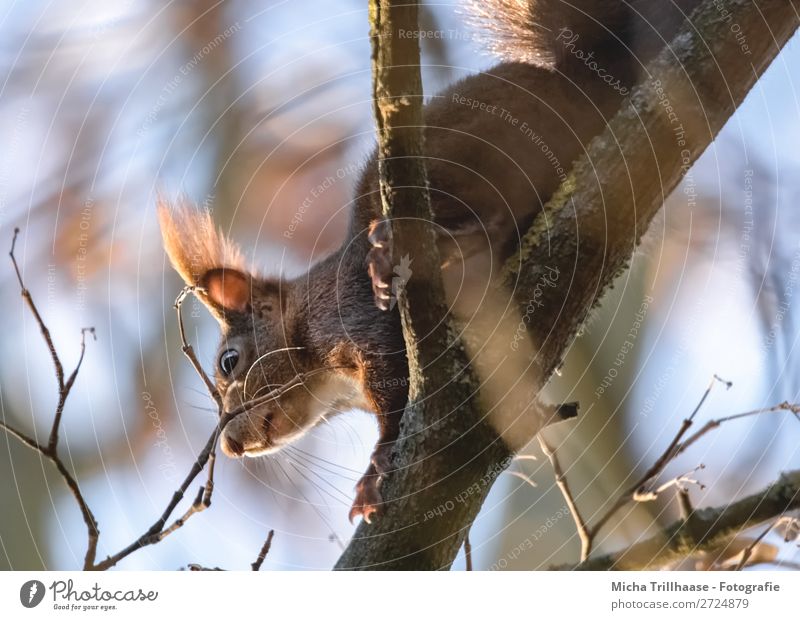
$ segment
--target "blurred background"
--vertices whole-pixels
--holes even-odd
[[[16,252],[25,277],[67,367],[78,359],[81,326],[97,329],[64,415],[62,449],[100,523],[99,557],[115,552],[146,530],[164,508],[213,428],[216,409],[181,353],[173,304],[181,285],[165,261],[155,217],[155,197],[182,195],[213,210],[215,219],[247,249],[254,264],[267,273],[298,274],[342,241],[353,183],[373,141],[367,13],[365,1],[240,2],[126,0],[58,2],[0,2],[0,246],[10,243],[14,226],[22,228]],[[800,211],[800,107],[797,96],[800,56],[797,38],[791,41],[671,198],[626,272],[578,338],[548,395],[581,400],[581,420],[549,430],[582,509],[590,520],[663,451],[716,373],[734,385],[716,385],[697,417],[701,421],[800,398]],[[376,438],[374,419],[354,411],[314,430],[300,445],[308,459],[218,460],[214,506],[160,544],[129,556],[119,569],[172,569],[191,563],[234,569],[248,569],[270,528],[277,533],[264,569],[329,569],[354,529],[346,520],[353,490]],[[0,567],[7,569],[72,569],[81,565],[87,539],[80,512],[48,462],[0,434]],[[547,461],[533,443],[526,452],[540,457],[511,465],[539,486],[504,473],[471,531],[475,568],[535,569],[577,560],[580,545]],[[701,440],[667,471],[665,479],[705,464],[691,493],[696,506],[717,505],[756,491],[784,470],[800,468],[800,420],[780,411],[731,422]],[[2,419],[40,437],[46,436],[58,394],[47,350],[22,300],[9,261],[0,266],[3,331],[0,347],[0,404]],[[459,16],[456,2],[425,3],[423,29],[442,29],[448,36],[423,41],[425,93],[492,64]],[[608,551],[631,543],[678,516],[673,500],[626,507],[600,537],[599,547]],[[218,336],[215,322],[193,301],[185,314],[192,340],[205,367],[212,369]],[[778,544],[776,560],[789,567],[800,559],[796,546]]]

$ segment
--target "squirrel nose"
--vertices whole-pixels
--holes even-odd
[[[221,442],[221,446],[224,453],[232,457],[239,457],[243,455],[244,451],[243,445],[238,441],[230,437],[223,435]]]

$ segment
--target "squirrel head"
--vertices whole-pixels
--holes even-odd
[[[196,294],[221,325],[222,336],[215,362],[215,380],[226,411],[230,411],[291,381],[298,373],[307,371],[307,355],[299,345],[292,318],[285,309],[289,284],[285,280],[262,277],[246,268],[242,252],[214,225],[209,213],[181,202],[175,206],[159,200],[158,212],[165,249],[173,266],[187,285],[197,287]],[[274,452],[303,434],[325,415],[315,404],[326,387],[320,383],[322,378],[312,378],[277,398],[249,409],[229,422],[220,438],[223,452],[232,457],[257,456]]]

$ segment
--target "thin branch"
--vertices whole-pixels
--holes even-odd
[[[464,547],[466,566],[466,571],[473,571],[472,552],[472,548],[470,540],[469,533],[466,533],[464,541]]]
[[[696,485],[702,490],[706,487],[696,479],[689,477],[694,473],[705,468],[705,465],[701,464],[689,472],[688,472],[675,477],[663,483],[655,489],[640,489],[633,493],[631,500],[637,502],[647,502],[654,501],[667,489],[675,487],[679,492],[683,491],[688,493],[688,485]]]
[[[682,453],[707,433],[712,430],[727,422],[747,417],[782,411],[789,411],[797,418],[800,411],[800,405],[790,403],[785,401],[777,405],[767,408],[763,408],[737,414],[709,421],[700,429],[675,448],[675,458]]]
[[[669,488],[676,488],[679,505],[685,528],[694,527],[694,518],[695,512],[691,504],[686,485],[698,485],[701,489],[706,487],[690,475],[704,468],[702,464],[691,471],[671,479],[654,488],[646,488],[650,483],[662,473],[669,463],[707,433],[727,422],[761,414],[779,411],[789,411],[795,414],[800,410],[800,405],[784,402],[771,407],[740,413],[710,421],[685,441],[681,441],[691,426],[714,386],[718,381],[730,388],[732,384],[715,375],[692,412],[684,421],[667,448],[639,480],[620,495],[611,507],[592,525],[588,525],[583,518],[577,506],[554,450],[546,442],[539,434],[538,438],[543,451],[548,456],[554,471],[556,480],[576,525],[581,542],[581,562],[587,562],[593,548],[595,539],[601,530],[620,509],[632,501],[641,502],[652,501]],[[519,476],[525,478],[515,472],[509,472]]]
[[[787,524],[790,526],[795,523],[796,519],[785,515],[783,515],[768,525],[742,552],[742,556],[735,569],[737,571],[741,571],[747,566],[749,561],[756,546],[774,529],[783,524]],[[784,542],[788,542],[790,539],[788,536],[784,538]]]
[[[190,294],[194,294],[203,290],[199,287],[191,286],[186,286],[179,294],[174,303],[174,307],[177,315],[179,331],[182,347],[182,351],[192,365],[198,375],[203,381],[210,395],[217,405],[221,413],[223,408],[223,404],[221,396],[212,380],[210,379],[197,358],[192,346],[188,341],[186,337],[181,309],[183,301]]]
[[[540,446],[543,452],[549,459],[553,469],[556,483],[560,490],[564,498],[575,523],[577,531],[581,541],[581,561],[585,561],[588,557],[591,549],[592,541],[592,536],[580,511],[576,503],[555,451],[546,441],[540,432],[537,436]]]
[[[206,385],[219,410],[219,422],[192,466],[188,474],[157,521],[141,536],[120,551],[99,562],[95,563],[99,534],[98,524],[75,478],[65,465],[58,454],[58,441],[64,406],[82,366],[86,349],[86,334],[90,333],[96,340],[95,330],[91,327],[82,329],[79,360],[69,376],[65,381],[63,367],[48,329],[41,316],[30,292],[25,286],[14,252],[19,229],[15,229],[11,247],[10,256],[21,289],[22,295],[38,324],[52,357],[58,382],[58,401],[47,445],[43,445],[23,432],[4,422],[0,422],[1,429],[52,462],[76,500],[87,528],[87,549],[84,560],[84,570],[107,570],[132,553],[148,545],[156,544],[184,525],[191,516],[210,507],[214,485],[214,467],[216,459],[216,447],[220,436],[229,422],[246,411],[262,403],[275,398],[303,382],[307,376],[299,375],[286,384],[275,389],[265,395],[247,402],[230,412],[224,412],[222,400],[216,388],[203,370],[186,338],[180,310],[181,302],[193,289],[184,289],[176,300],[175,307],[177,311],[183,351]],[[187,489],[208,464],[207,481],[199,489],[194,500],[187,510],[169,526],[165,527],[172,514],[184,497]]]
[[[42,446],[24,433],[9,425],[4,422],[0,421],[0,428],[30,448],[38,452],[44,456],[48,456],[47,452],[47,448]]]
[[[689,520],[692,516],[694,510],[689,493],[688,489],[679,487],[676,491],[676,496],[679,508],[681,518],[685,521]]]
[[[59,388],[60,391],[64,385],[64,373],[62,364],[56,350],[49,330],[45,324],[37,308],[29,291],[25,286],[23,280],[15,255],[15,248],[20,229],[15,227],[13,235],[11,247],[9,254],[15,271],[23,299],[25,300],[35,319],[39,327],[49,351],[55,370]]]
[[[574,565],[556,567],[563,570],[652,570],[667,567],[691,554],[704,551],[717,552],[727,546],[731,540],[746,530],[800,508],[800,469],[782,474],[777,481],[761,491],[725,506],[695,510],[690,521],[681,519],[666,527],[663,533],[616,552],[591,558],[587,561]]]
[[[255,561],[251,565],[252,570],[256,572],[259,571],[271,547],[272,542],[274,535],[274,530],[270,530],[266,539]]]
[[[90,569],[94,563],[99,536],[98,523],[81,491],[77,481],[62,461],[57,452],[58,435],[64,407],[81,366],[85,351],[85,335],[87,331],[94,335],[94,328],[85,328],[81,330],[81,353],[75,368],[65,383],[63,366],[55,347],[50,332],[38,310],[32,295],[25,285],[15,255],[16,243],[20,230],[15,227],[9,254],[20,288],[22,296],[34,317],[39,327],[51,355],[58,384],[58,400],[47,447],[6,423],[0,423],[1,428],[52,462],[74,497],[78,506],[87,529],[87,548],[84,560],[84,569]]]
[[[96,335],[94,327],[81,328],[80,356],[76,365],[66,382],[59,385],[59,394],[57,406],[52,425],[48,443],[48,452],[55,454],[59,437],[60,426],[64,408],[68,397],[70,393],[82,364],[85,355],[86,345],[86,333],[90,332],[96,342]]]
[[[750,53],[744,63],[736,39],[730,36],[729,23],[720,21],[717,3],[703,2],[656,58],[645,65],[646,76],[588,146],[560,187],[537,213],[515,254],[503,266],[504,281],[513,289],[521,315],[548,269],[570,275],[538,296],[542,309],[528,327],[535,349],[536,387],[543,386],[562,362],[567,349],[589,313],[630,260],[631,252],[687,169],[709,145],[798,26],[796,9],[784,0],[724,0],[732,20],[749,32]],[[445,449],[466,435],[460,425],[481,418],[470,408],[468,415],[427,417],[427,409],[439,405],[448,412],[472,403],[457,386],[448,386],[446,397],[424,398],[442,384],[434,374],[426,371],[427,384],[411,387],[425,407],[408,406],[403,425],[412,432],[436,427],[436,433],[415,433],[407,442],[402,433],[396,454],[400,466],[381,489],[390,507],[378,524],[360,525],[336,568],[349,569],[365,567],[435,569],[450,566],[491,484],[449,514],[449,518],[421,520],[418,516],[436,508],[443,498],[456,496],[509,459],[484,436],[469,437],[471,462]],[[399,27],[413,32],[417,27],[414,17],[391,24],[393,2],[372,0],[369,7],[373,26],[373,74],[398,66],[419,66],[417,51],[386,57],[385,52],[406,41],[395,34]],[[379,160],[385,166],[412,164],[418,153],[383,150],[384,125],[379,124]],[[683,131],[677,141],[675,116],[664,114],[665,94],[682,122],[702,119],[702,130]],[[424,312],[425,291],[405,289],[413,310]],[[439,356],[451,343],[426,338],[425,355]],[[419,100],[420,90],[395,90],[387,94],[405,96],[410,105]],[[396,185],[404,188],[401,203],[415,202],[404,189],[425,184],[408,182],[408,174]],[[443,355],[450,378],[459,366]],[[404,210],[388,215],[426,220]],[[417,128],[423,124],[419,118],[396,125]],[[388,106],[399,100],[375,95]],[[581,236],[576,238],[575,217],[581,222]],[[424,468],[416,466],[407,455],[415,455]],[[615,204],[614,217],[609,218],[608,204]],[[416,350],[408,346],[412,362]],[[395,244],[401,256],[406,250]],[[421,335],[433,330],[419,329]]]
[[[522,480],[535,489],[538,486],[535,481],[533,481],[530,477],[523,473],[511,470],[505,470],[501,473],[516,477]]]
[[[732,384],[722,379],[718,375],[714,374],[710,383],[692,412],[688,418],[684,419],[678,431],[668,446],[660,456],[638,481],[619,496],[616,501],[611,507],[589,530],[589,553],[593,544],[594,539],[600,531],[616,513],[630,501],[645,493],[644,487],[652,480],[661,474],[666,467],[681,451],[679,449],[681,440],[692,425],[696,416],[702,407],[716,383],[723,383],[729,389]]]

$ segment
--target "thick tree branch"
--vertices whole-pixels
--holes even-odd
[[[695,510],[688,519],[679,520],[666,528],[662,535],[656,536],[634,545],[622,551],[596,557],[577,565],[559,567],[568,570],[653,570],[668,566],[692,554],[700,552],[720,552],[731,539],[749,528],[782,516],[786,513],[800,508],[800,471],[791,471],[781,475],[777,481],[762,491],[722,507]]]
[[[588,314],[625,266],[656,213],[686,172],[707,147],[799,25],[797,4],[791,0],[707,0],[659,56],[647,65],[645,80],[636,87],[603,133],[591,142],[585,155],[575,163],[570,174],[529,229],[518,252],[505,266],[505,285],[514,287],[520,308],[524,308],[548,266],[561,272],[557,287],[545,287],[537,311],[537,320],[530,325],[531,335],[538,346],[535,359],[543,383],[561,363],[564,352]],[[744,56],[729,24],[738,24],[750,44],[750,54]],[[723,8],[731,19],[721,19]]]
[[[536,346],[535,362],[540,389],[557,367],[581,324],[625,265],[665,198],[706,148],[798,26],[798,12],[790,0],[717,0],[706,2],[673,41],[646,69],[647,75],[600,136],[596,138],[528,231],[517,255],[509,260],[504,271],[504,285],[512,287],[522,314],[547,269],[559,269],[558,285],[539,291],[537,320],[529,325]],[[396,471],[383,482],[386,513],[371,526],[362,523],[336,567],[341,568],[406,568],[429,569],[449,567],[495,478],[510,462],[507,450],[482,421],[463,350],[454,341],[443,315],[435,247],[432,240],[424,167],[417,157],[423,150],[418,38],[397,36],[398,30],[416,30],[416,3],[370,0],[382,199],[386,217],[414,219],[413,225],[402,219],[393,223],[395,257],[408,253],[414,262],[414,274],[428,274],[425,278],[412,277],[400,302],[411,370],[411,394],[395,456]],[[729,26],[732,19],[747,34],[751,52],[744,56]],[[424,352],[415,346],[421,335],[427,340]],[[730,20],[720,19],[721,7],[731,15]],[[469,489],[471,494],[462,502],[456,501]],[[445,510],[445,518],[428,518]]]
[[[417,30],[418,2],[406,0],[370,0],[374,104],[379,143],[378,154],[383,215],[392,222],[393,258],[410,257],[414,273],[400,292],[399,303],[409,365],[409,402],[394,455],[395,470],[382,484],[385,507],[380,518],[369,524],[362,523],[337,564],[338,569],[431,569],[448,568],[456,556],[491,484],[485,485],[460,503],[454,497],[483,477],[495,478],[508,462],[508,450],[483,420],[477,400],[477,384],[469,369],[467,356],[448,320],[428,194],[428,183],[423,157],[423,126],[419,39],[398,34]],[[446,518],[430,519],[426,517],[441,506],[453,506]]]

